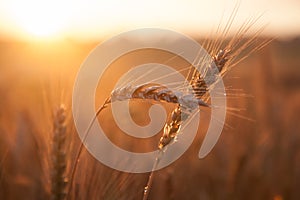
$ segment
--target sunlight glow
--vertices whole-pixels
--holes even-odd
[[[232,13],[235,6],[240,2],[239,8],[232,27],[233,32],[250,18],[254,18],[263,14],[259,27],[268,24],[265,33],[275,36],[292,35],[300,35],[300,26],[295,26],[295,22],[300,20],[300,1],[294,0],[274,0],[271,4],[269,0],[213,0],[207,1],[191,0],[187,1],[181,0],[155,0],[147,1],[131,0],[127,1],[121,0],[90,0],[92,1],[68,0],[61,1],[57,0],[47,0],[43,1],[35,0],[0,0],[0,36],[16,36],[16,38],[35,39],[68,38],[93,40],[98,39],[114,34],[129,30],[148,27],[163,28],[169,29],[185,33],[191,33],[200,37],[204,37],[212,33],[220,23],[224,25]]]
[[[12,15],[16,25],[21,27],[26,32],[35,36],[43,37],[47,36],[51,36],[60,32],[66,27],[68,19],[70,15],[68,6],[70,5],[68,1],[61,1],[57,0],[49,1],[28,0],[24,1],[11,1],[9,4],[9,11]]]

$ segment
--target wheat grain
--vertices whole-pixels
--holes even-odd
[[[159,149],[162,149],[171,142],[173,141],[180,130],[182,121],[181,116],[181,110],[180,106],[177,106],[173,111],[171,115],[171,119],[172,119],[170,123],[166,123],[164,129],[163,135],[160,139],[158,146]]]

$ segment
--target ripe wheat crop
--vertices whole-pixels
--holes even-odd
[[[264,26],[259,25],[260,17],[249,19],[231,34],[238,10],[238,5],[232,12],[229,18],[223,19],[210,37],[198,41],[209,54],[210,63],[206,66],[201,59],[195,58],[195,62],[188,66],[177,66],[176,70],[185,76],[185,84],[169,83],[164,85],[156,83],[157,79],[165,79],[164,75],[152,80],[142,81],[150,74],[155,72],[155,68],[141,76],[130,78],[117,87],[107,86],[108,90],[97,95],[104,99],[104,103],[95,105],[95,115],[85,133],[83,141],[79,139],[72,117],[71,104],[71,94],[74,80],[67,80],[72,72],[59,70],[60,80],[54,78],[43,83],[21,75],[13,70],[3,70],[4,77],[0,77],[12,83],[8,89],[0,84],[0,107],[0,199],[51,199],[55,200],[92,199],[144,199],[299,199],[299,137],[297,132],[299,125],[295,123],[290,125],[291,120],[297,118],[295,109],[299,109],[299,95],[294,94],[290,99],[286,90],[283,96],[279,96],[280,87],[276,87],[282,80],[275,82],[272,76],[274,65],[278,65],[283,52],[276,54],[275,58],[270,49],[277,50],[272,44],[277,42],[262,36]],[[156,170],[162,160],[185,132],[185,126],[200,112],[206,127],[213,107],[210,94],[220,79],[225,79],[226,97],[233,106],[227,106],[226,127],[230,133],[225,135],[209,156],[202,160],[198,160],[196,153],[203,139],[201,126],[192,145],[182,157],[166,168]],[[98,122],[107,130],[107,137],[117,143],[122,144],[129,150],[143,148],[160,152],[153,162],[152,172],[142,174],[131,174],[111,169],[95,159],[84,145],[84,140],[89,136],[91,125]],[[131,115],[144,121],[148,120],[144,107],[154,104],[166,106],[167,118],[159,134],[142,143],[138,139],[128,142],[128,137],[114,123],[110,108],[114,102],[132,102]],[[82,51],[80,56],[74,53],[71,60],[79,60],[69,65],[79,65],[95,43],[82,48],[72,44]],[[237,85],[255,94],[258,99],[250,98],[250,103],[242,98],[252,96],[235,89]],[[285,120],[277,121],[276,112],[288,116]],[[251,124],[247,117],[258,118],[258,122]],[[241,74],[232,68],[241,65]],[[284,112],[286,104],[295,105]],[[19,82],[13,83],[14,76],[20,77]],[[248,107],[248,111],[241,112],[240,107]],[[242,78],[238,80],[231,78],[237,74]],[[115,161],[126,165],[128,160]],[[28,100],[20,101],[24,95],[28,96]],[[276,90],[276,95],[269,95],[272,90]],[[48,71],[43,77],[49,76]],[[265,46],[271,42],[271,47]]]

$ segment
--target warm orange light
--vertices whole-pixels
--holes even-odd
[[[186,33],[194,33],[200,37],[205,37],[215,30],[219,24],[225,25],[232,14],[233,10],[238,4],[239,0],[229,0],[223,1],[219,0],[201,1],[168,0],[164,1],[158,0],[145,1],[133,0],[127,1],[115,0],[81,1],[61,0],[46,0],[42,1],[36,0],[0,0],[0,29],[1,35],[10,34],[15,35],[18,37],[37,36],[49,39],[49,38],[66,37],[81,39],[102,39],[106,36],[133,29],[149,27],[164,28]],[[249,18],[252,19],[264,14],[258,21],[258,26],[269,25],[264,33],[277,36],[299,35],[300,31],[299,26],[295,26],[295,21],[300,21],[300,15],[298,11],[300,5],[299,1],[294,0],[280,1],[275,1],[270,4],[269,0],[244,0],[239,5],[237,14],[231,28],[233,35]]]
[[[9,7],[9,11],[14,19],[15,23],[22,28],[26,32],[35,36],[46,37],[53,36],[63,31],[67,24],[70,13],[69,5],[67,1],[60,1],[56,0],[48,1],[28,0],[26,1],[11,1]]]

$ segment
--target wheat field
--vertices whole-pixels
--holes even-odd
[[[204,200],[217,199],[223,200],[246,199],[295,200],[300,199],[300,127],[299,123],[300,103],[300,40],[296,38],[288,41],[274,40],[264,48],[251,54],[241,62],[223,78],[228,94],[228,107],[234,110],[226,115],[226,126],[217,144],[209,155],[199,161],[197,154],[209,122],[205,115],[201,116],[201,125],[191,147],[186,151],[182,157],[168,167],[155,172],[149,199],[167,200],[198,199]],[[83,147],[73,179],[70,180],[72,167],[76,161],[76,153],[81,143],[74,125],[71,106],[72,90],[76,74],[83,60],[99,42],[81,43],[71,40],[67,40],[50,43],[44,42],[19,42],[6,40],[0,42],[0,178],[0,199],[8,200],[13,199],[106,199],[142,199],[143,193],[149,174],[136,174],[121,172],[112,169],[100,163]],[[122,133],[117,127],[108,108],[98,116],[98,121],[108,133],[108,137],[116,144],[131,151],[146,151],[156,149],[160,135],[148,140],[146,146]],[[144,102],[133,102],[132,117],[141,125],[147,123],[148,117],[145,110],[150,105]],[[100,105],[112,87],[109,82],[102,82],[107,88],[99,88],[96,104]],[[135,62],[129,58],[120,64],[129,65]],[[241,109],[236,113],[235,109]]]

